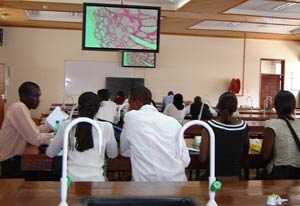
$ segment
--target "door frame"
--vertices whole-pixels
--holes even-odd
[[[280,90],[283,90],[284,89],[284,85],[285,81],[284,83],[285,69],[285,60],[283,59],[279,59],[265,58],[261,58],[260,61],[260,78],[259,83],[260,81],[259,98],[259,106],[262,105],[264,100],[262,99],[261,98],[262,82],[261,84],[262,75],[267,74],[269,73],[262,73],[262,61],[267,61],[280,62],[281,64],[281,74],[279,74],[280,78]]]

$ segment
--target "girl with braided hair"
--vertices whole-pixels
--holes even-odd
[[[101,154],[99,154],[99,137],[97,131],[91,124],[82,122],[77,124],[70,133],[70,150],[68,156],[68,170],[67,172],[73,182],[92,181],[98,181],[102,182],[106,180],[103,169],[105,158],[105,150],[107,156],[110,158],[115,158],[118,154],[117,142],[114,136],[114,131],[112,126],[110,123],[97,121],[97,123],[100,127],[102,132],[102,143]],[[99,108],[99,100],[97,95],[92,92],[86,92],[81,94],[78,100],[78,104],[79,116],[93,119]],[[46,152],[47,155],[52,158],[59,153],[63,146],[63,139],[65,130],[70,121],[70,120],[63,122],[59,130],[49,146]]]

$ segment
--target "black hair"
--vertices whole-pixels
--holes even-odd
[[[232,115],[237,109],[237,98],[235,94],[230,92],[224,92],[219,98],[218,103],[216,107],[218,110],[219,114],[221,118],[221,122],[226,124],[231,123],[231,119]]]
[[[21,98],[23,94],[28,95],[30,95],[34,89],[40,89],[39,85],[37,85],[37,84],[33,82],[28,81],[23,83],[22,83],[19,88],[18,91],[20,99]]]
[[[178,93],[179,94],[175,94],[173,101],[174,106],[179,110],[182,110],[184,107],[183,102],[183,98],[182,94]]]
[[[81,94],[78,100],[78,104],[79,116],[82,117],[86,117],[92,119],[93,119],[99,108],[99,99],[97,95],[95,93],[91,92],[86,92],[82,94]],[[80,152],[82,152],[89,149],[94,147],[92,132],[92,126],[90,123],[80,122],[76,128],[75,136],[76,138],[76,143],[75,148]]]
[[[152,95],[150,90],[147,88],[143,86],[138,86],[133,88],[132,87],[129,91],[130,97],[132,100],[137,100],[141,102],[143,104],[141,105],[151,104],[152,99]]]
[[[98,90],[97,94],[99,98],[100,101],[104,101],[102,100],[107,101],[108,101],[110,96],[110,93],[108,89],[102,89]]]
[[[282,90],[277,93],[274,100],[274,104],[278,117],[290,119],[294,119],[291,116],[291,115],[294,111],[296,106],[296,101],[295,97],[292,93],[288,91]]]
[[[202,101],[202,100],[200,96],[196,96],[194,99],[194,103],[198,103],[199,104],[200,103],[201,105]]]
[[[173,91],[169,91],[168,94],[168,96],[173,95],[174,95]]]
[[[121,97],[125,97],[125,95],[123,91],[119,91],[118,90],[117,95]]]

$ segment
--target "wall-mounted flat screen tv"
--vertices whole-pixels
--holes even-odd
[[[160,7],[123,5],[105,4],[87,3],[83,3],[83,26],[82,30],[83,34],[82,47],[83,50],[128,51],[159,52],[160,16]]]
[[[122,55],[122,66],[125,67],[133,67],[150,68],[155,68],[156,58],[156,53],[142,52],[123,52]]]

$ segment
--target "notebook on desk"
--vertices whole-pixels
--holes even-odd
[[[45,121],[48,126],[53,129],[55,128],[56,121],[59,121],[60,123],[64,120],[65,120],[70,116],[63,111],[61,109],[58,105],[48,116]]]

